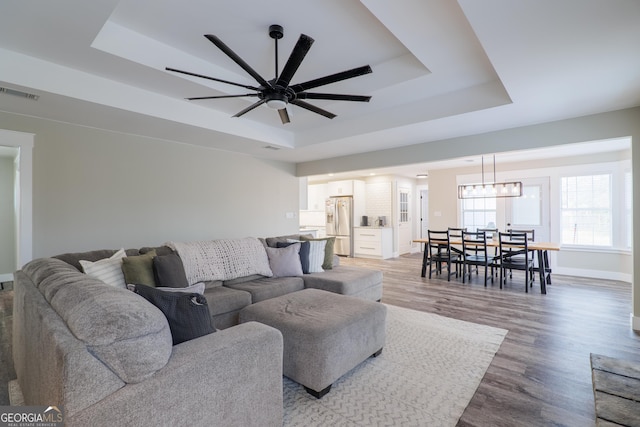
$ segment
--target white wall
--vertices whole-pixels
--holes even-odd
[[[287,219],[286,212],[297,212],[299,188],[293,164],[265,161],[246,156],[166,141],[110,132],[10,114],[0,113],[0,128],[36,134],[33,152],[33,257],[40,257],[70,251],[80,251],[103,248],[136,247],[161,244],[169,240],[188,240],[252,236],[256,237],[294,233],[298,230],[298,217]]]

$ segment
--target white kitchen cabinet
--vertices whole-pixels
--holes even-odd
[[[327,188],[328,184],[324,183],[322,184],[312,184],[308,185],[307,198],[307,210],[314,211],[325,211],[325,203],[328,196]]]
[[[354,257],[387,259],[392,257],[393,251],[392,228],[388,227],[374,228],[376,227],[356,227],[354,230]]]
[[[364,197],[365,193],[365,182],[360,180],[341,180],[339,181],[331,181],[327,183],[328,196],[345,196]]]

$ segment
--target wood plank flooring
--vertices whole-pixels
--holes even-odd
[[[630,330],[631,288],[628,283],[554,275],[546,295],[540,295],[538,279],[528,294],[524,292],[522,272],[514,272],[514,278],[501,290],[497,282],[484,288],[481,276],[473,276],[471,283],[462,284],[460,280],[424,279],[420,277],[421,254],[414,254],[388,260],[342,259],[343,264],[374,268],[384,271],[383,302],[426,312],[507,329],[508,333],[472,400],[459,421],[458,426],[595,426],[595,419],[589,353],[594,353],[640,361],[640,335]],[[15,377],[10,351],[11,323],[11,292],[0,290],[0,405],[8,405],[6,382]]]
[[[441,279],[420,278],[421,254],[414,254],[387,260],[341,259],[342,264],[375,268],[384,271],[383,302],[404,307],[477,323],[503,328],[509,332],[457,426],[595,426],[595,416],[589,356],[591,352],[640,361],[640,335],[630,329],[631,297],[631,285],[627,283],[553,275],[553,284],[547,287],[547,295],[541,295],[538,278],[527,295],[524,291],[523,272],[514,272],[504,289],[500,289],[497,280],[485,288],[483,282],[483,270],[466,285],[453,277],[448,283],[444,273]]]

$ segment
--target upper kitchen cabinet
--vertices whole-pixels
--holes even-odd
[[[332,181],[327,184],[328,196],[357,196],[364,195],[364,191],[365,185],[364,181],[356,180],[343,180],[339,181]]]
[[[320,211],[324,212],[325,208],[325,204],[326,200],[329,195],[328,190],[328,184],[324,183],[320,184],[312,184],[308,185],[307,190],[307,210],[312,211]]]

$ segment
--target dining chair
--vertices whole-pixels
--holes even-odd
[[[461,242],[456,247],[455,243],[451,248],[452,252],[458,255],[458,260],[453,262],[456,267],[456,273],[459,274],[463,267],[463,261],[464,255],[461,246]],[[460,242],[462,241],[462,235],[464,231],[467,231],[467,228],[448,227],[448,231],[451,239]]]
[[[435,264],[436,274],[441,274],[442,270],[442,264],[446,262],[447,268],[447,280],[450,281],[451,274],[455,274],[458,277],[457,267],[455,273],[452,273],[451,265],[459,261],[459,255],[453,252],[451,248],[449,230],[445,231],[427,230],[428,236],[428,257],[429,279],[431,279],[433,267],[431,266]]]
[[[526,240],[530,241],[531,242],[535,241],[535,229],[507,229],[506,232],[509,233],[525,233],[526,235]],[[535,258],[532,254],[531,258],[533,259],[534,265],[535,267],[536,262]],[[531,280],[535,281],[535,274],[532,274]],[[523,256],[518,257],[521,259],[522,257]],[[532,253],[534,252],[533,250]]]
[[[485,232],[487,239],[492,240],[497,240],[498,236],[499,229],[497,228],[479,228],[475,230]],[[490,249],[490,252],[494,252],[493,253],[494,260],[498,255],[498,247],[496,246],[492,248],[494,249]],[[494,264],[495,263],[492,263],[491,272],[492,276],[492,280],[495,273]]]
[[[512,279],[512,270],[520,270],[525,272],[525,293],[533,285],[534,269],[533,254],[528,248],[528,241],[526,233],[507,232],[503,233],[499,232],[499,248],[498,263],[500,271],[500,289],[506,282],[506,271],[509,270]]]
[[[467,274],[471,281],[472,266],[476,266],[476,274],[478,274],[477,266],[484,266],[484,285],[487,286],[488,274],[489,269],[492,269],[491,279],[493,284],[493,265],[495,256],[488,253],[486,233],[482,231],[468,232],[464,230],[462,234],[463,256],[463,265],[462,278],[464,284]]]

